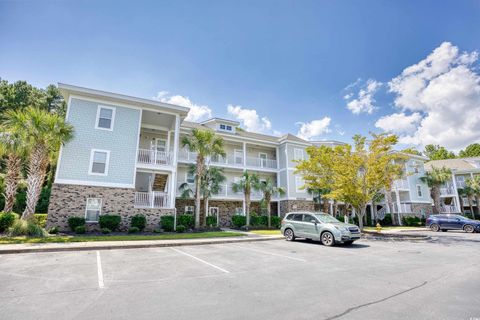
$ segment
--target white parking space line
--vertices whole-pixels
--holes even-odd
[[[98,282],[99,288],[103,289],[104,288],[104,284],[102,268],[101,261],[100,252],[98,251],[96,251],[97,261],[97,266]]]
[[[187,256],[198,261],[210,266],[222,272],[226,273],[230,273],[229,271],[217,266],[199,258],[185,252],[174,248],[169,248],[172,249],[174,251]]]
[[[285,255],[273,253],[268,251],[258,250],[259,249],[248,248],[243,246],[235,245],[230,244],[229,246],[231,246],[245,250],[261,253],[261,254],[275,256],[293,260],[303,262],[307,262],[305,259],[293,257]]]

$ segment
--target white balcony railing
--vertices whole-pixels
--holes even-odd
[[[394,180],[393,187],[396,189],[409,189],[409,185],[408,180],[404,179]]]
[[[231,188],[231,184],[221,184],[220,189],[216,194],[212,195],[213,200],[214,199],[222,199],[227,198],[232,199],[242,199],[244,198],[244,194],[242,191],[238,192],[234,192],[232,186]],[[263,198],[263,194],[261,191],[253,190],[251,192],[251,200],[255,201],[259,201]],[[195,189],[194,184],[189,184],[190,189],[194,192]],[[177,190],[177,196],[180,197],[182,193],[180,190]],[[272,196],[272,200],[279,198],[277,196]],[[179,182],[178,184],[179,186],[184,182]]]
[[[168,207],[169,194],[164,192],[152,191],[154,192],[135,192],[135,198],[134,207],[139,208],[164,208]]]
[[[178,159],[181,161],[191,162],[195,162],[197,157],[197,153],[188,151],[188,150],[183,148],[179,150]]]
[[[139,149],[138,152],[137,163],[141,164],[158,166],[171,165],[172,163],[172,158],[171,153],[164,151],[159,151],[147,149]]]
[[[446,184],[441,187],[440,188],[440,194],[443,195],[454,195],[455,193],[455,188],[450,184]]]
[[[397,203],[394,203],[393,206],[394,213],[412,213],[412,208],[411,204],[405,203],[401,203],[399,207]]]
[[[458,213],[461,211],[454,205],[441,205],[440,210],[441,213]]]
[[[232,155],[227,155],[226,157],[218,156],[212,157],[209,159],[211,164],[216,165],[223,165],[238,166],[242,167],[243,165],[243,157],[236,157]]]
[[[260,158],[258,157],[247,157],[246,162],[247,162],[247,166],[251,167],[262,168],[273,169],[277,169],[277,160]]]

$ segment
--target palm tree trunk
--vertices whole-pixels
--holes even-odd
[[[478,213],[480,213],[480,198],[477,194],[476,196],[476,202]],[[472,215],[473,219],[475,219],[475,215],[473,211],[472,210]]]
[[[431,190],[431,195],[434,202],[434,208],[437,214],[441,212],[440,198],[440,194],[439,190],[437,186],[433,186]]]
[[[198,164],[197,166],[197,176],[195,182],[195,222],[194,224],[197,230],[200,226],[200,211],[201,199],[200,180],[201,174]]]
[[[471,202],[471,197],[469,197],[471,196],[467,197],[470,210],[471,214],[473,219],[475,219],[475,215],[473,209],[472,200]]]
[[[35,210],[42,188],[46,175],[46,171],[48,167],[48,153],[46,147],[42,145],[37,145],[33,150],[30,156],[30,159],[28,167],[27,188],[27,196],[26,207],[22,215],[22,219],[26,220],[30,218],[34,214]]]
[[[16,197],[19,180],[22,162],[22,158],[12,152],[7,159],[6,165],[5,188],[5,199],[4,212],[12,212]]]
[[[204,199],[205,213],[204,218],[202,222],[202,226],[206,226],[206,218],[209,211],[208,212],[209,208],[209,199],[208,197],[204,197]]]
[[[267,208],[268,227],[269,228],[271,228],[271,209],[270,198],[267,198],[266,196],[265,200]]]
[[[246,193],[245,194],[246,212],[246,226],[249,227],[250,225],[250,192]]]
[[[460,194],[458,198],[459,200],[459,204],[461,213],[464,214],[464,212],[463,205],[464,207],[463,199],[461,195]]]

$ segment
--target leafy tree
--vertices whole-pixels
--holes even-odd
[[[431,170],[426,172],[425,176],[420,178],[423,182],[427,184],[430,189],[430,195],[433,200],[436,213],[441,213],[440,189],[442,185],[451,180],[452,176],[451,170],[445,167],[439,168],[435,168],[434,166]]]
[[[414,148],[407,148],[400,151],[403,153],[415,155],[420,156],[423,154],[421,152]]]
[[[221,156],[225,156],[226,154],[224,150],[224,142],[222,138],[215,134],[212,130],[204,129],[196,129],[195,127],[190,135],[183,137],[181,143],[183,147],[187,147],[189,151],[197,154],[196,161],[195,184],[195,228],[200,227],[200,214],[201,190],[201,177],[203,177],[207,168],[206,161],[208,157]]]
[[[254,173],[250,174],[248,171],[244,171],[241,180],[236,183],[232,183],[232,190],[235,192],[243,192],[246,206],[246,226],[249,227],[250,225],[250,216],[251,194],[251,190],[258,190],[259,183],[259,179],[258,175]]]
[[[34,212],[36,205],[39,199],[49,164],[52,159],[52,155],[57,153],[61,145],[69,141],[73,136],[73,127],[65,122],[64,118],[57,114],[53,114],[35,107],[28,107],[23,110],[8,110],[5,115],[5,120],[4,124],[7,131],[18,135],[27,149],[29,154],[27,173],[27,202],[26,207],[22,215],[22,219],[29,219]]]
[[[429,144],[431,145],[426,145],[424,151],[425,156],[429,158],[431,160],[439,160],[452,159],[456,157],[454,153],[448,150],[442,146]]]
[[[257,188],[258,189],[262,192],[263,196],[262,200],[266,207],[268,219],[268,226],[270,229],[271,225],[271,200],[272,196],[280,195],[281,196],[285,194],[285,190],[281,187],[279,187],[269,178],[268,178],[264,181],[259,181]]]
[[[15,203],[19,182],[21,178],[21,173],[23,160],[26,155],[26,148],[18,132],[8,132],[6,128],[0,127],[2,133],[0,133],[0,156],[6,155],[6,173],[4,178],[5,188],[5,203],[3,211],[6,212],[12,212]]]
[[[466,183],[466,187],[470,188],[472,193],[476,200],[477,208],[478,211],[479,210],[480,202],[480,175],[474,175],[471,179],[467,179]],[[472,211],[472,215],[475,220],[475,216],[473,210]]]
[[[480,157],[480,143],[473,143],[466,147],[465,150],[461,150],[459,153],[459,157],[463,158],[470,157]]]

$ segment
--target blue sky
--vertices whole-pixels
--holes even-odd
[[[458,92],[443,98],[453,103],[439,107],[428,98],[437,77],[447,78],[451,72],[463,66],[473,75],[473,82],[465,84],[463,95],[476,90],[475,81],[479,79],[477,52],[480,48],[480,1],[176,1],[35,1],[0,1],[0,77],[10,81],[25,80],[42,88],[51,83],[61,82],[148,98],[156,96],[167,101],[195,105],[200,115],[207,116],[209,109],[214,116],[240,119],[247,128],[268,133],[294,133],[310,139],[333,139],[348,141],[353,134],[389,130],[402,136],[402,142],[421,146],[427,143],[442,143],[453,149],[458,149],[480,138],[479,118],[471,119],[466,133],[458,130],[458,123],[446,121],[447,134],[443,135],[429,123],[455,109],[464,108],[473,114],[480,109],[480,98],[475,96],[467,101],[458,99]],[[448,65],[429,77],[426,69],[413,75],[427,83],[417,101],[408,100],[409,79],[397,79],[405,85],[392,91],[389,83],[407,67],[418,64],[436,50],[427,65],[448,59]],[[347,104],[356,99],[358,114],[348,109]],[[457,81],[443,83],[444,88],[452,88]],[[460,135],[463,139],[448,140],[453,135]]]

